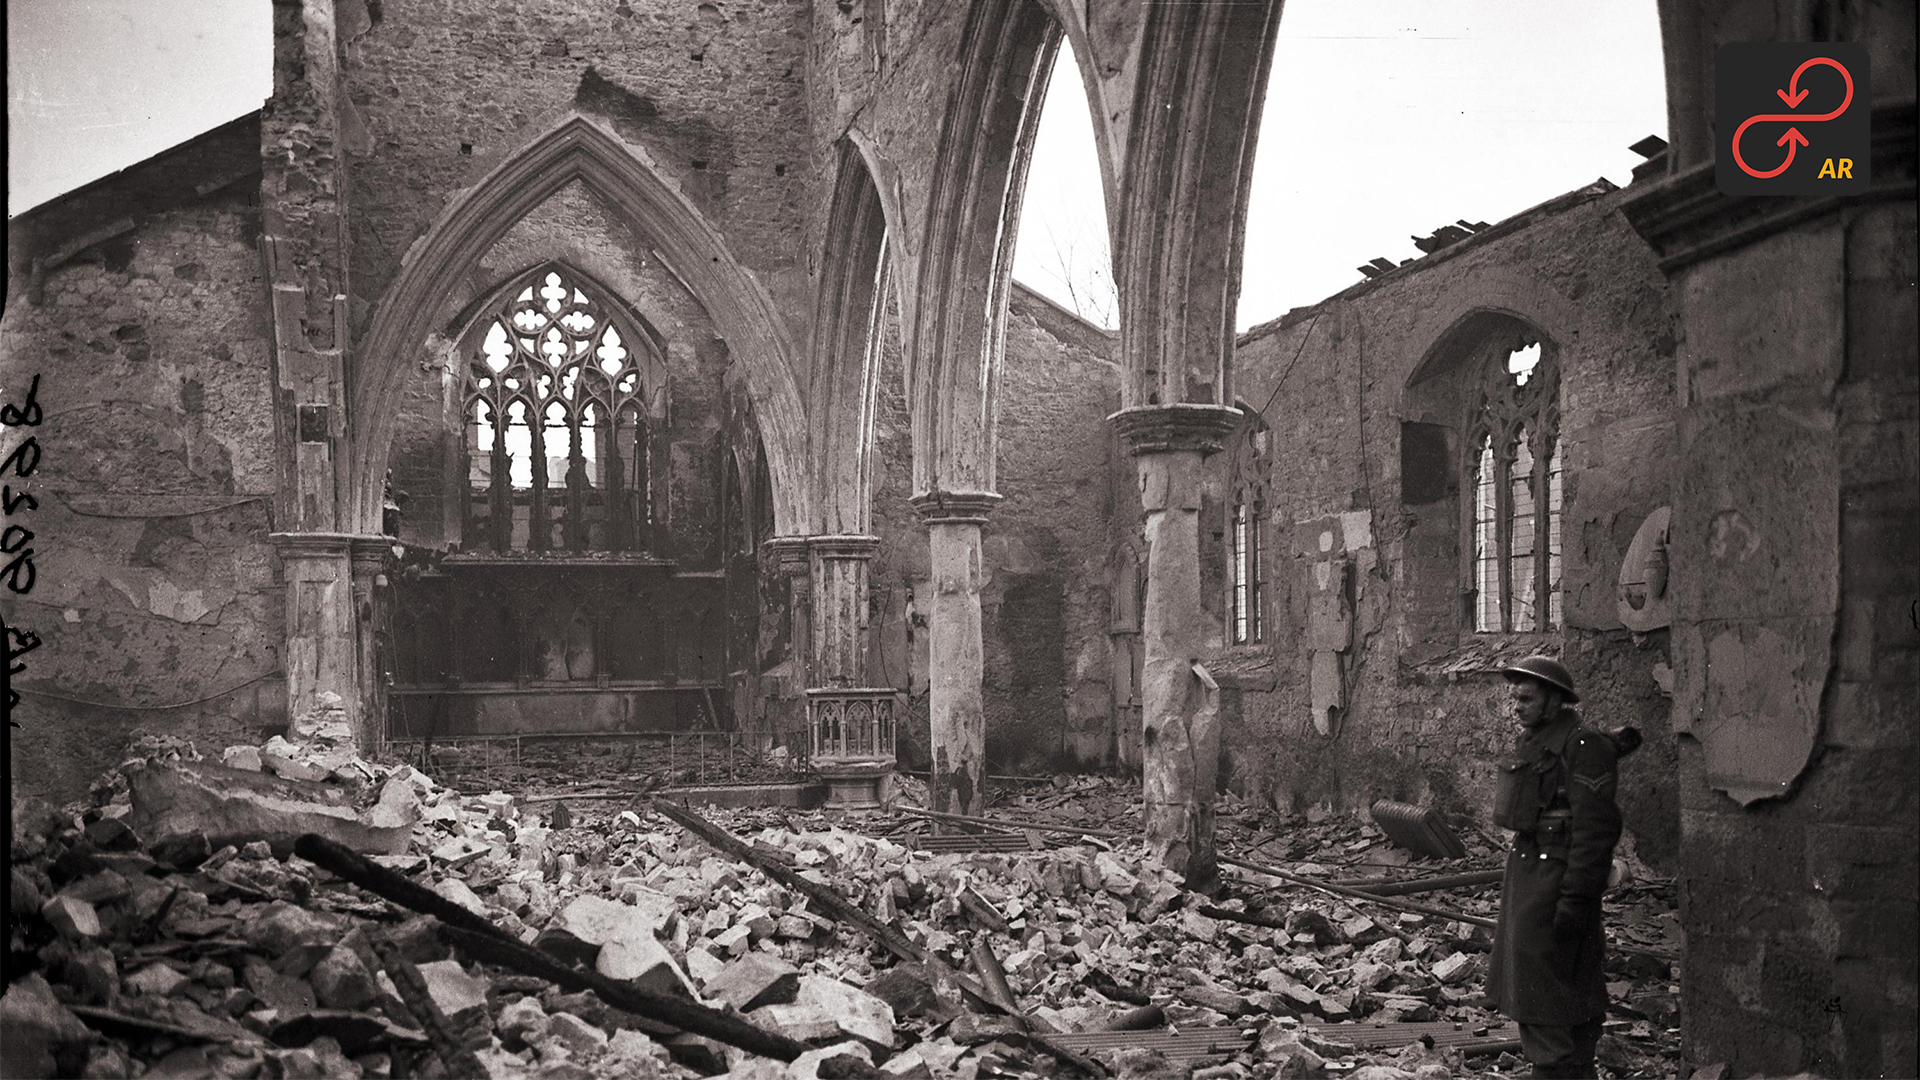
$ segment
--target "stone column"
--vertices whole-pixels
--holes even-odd
[[[929,529],[933,595],[929,617],[930,743],[933,762],[929,793],[934,810],[971,815],[980,811],[984,792],[984,721],[981,688],[983,665],[981,601],[982,571],[981,532],[991,510],[1002,497],[990,492],[932,492],[913,497],[912,504]]]
[[[866,686],[868,642],[868,568],[878,549],[879,537],[867,535],[824,535],[809,538],[813,625],[811,686]]]
[[[359,666],[350,547],[356,537],[339,533],[300,532],[271,534],[280,558],[286,598],[286,643],[283,661],[288,691],[289,739],[297,740],[309,734],[302,726],[329,710],[343,709],[360,746],[362,704],[358,678]]]
[[[389,729],[387,713],[387,675],[379,644],[379,635],[386,623],[384,606],[388,601],[386,571],[392,556],[392,537],[353,537],[349,544],[356,648],[357,700],[356,741],[363,755],[373,755],[384,749]]]
[[[812,617],[811,612],[809,538],[804,536],[780,536],[762,542],[762,565],[769,580],[766,595],[770,604],[779,603],[784,589],[786,645],[782,658],[763,671],[763,696],[767,703],[767,713],[777,733],[793,736],[804,730],[804,692],[812,677]]]
[[[1203,459],[1220,449],[1240,417],[1236,409],[1214,405],[1181,404],[1124,409],[1110,417],[1126,447],[1136,458],[1148,547],[1146,592],[1141,629],[1144,654],[1141,694],[1143,703],[1142,747],[1146,837],[1151,850],[1195,890],[1210,887],[1218,876],[1214,838],[1214,804],[1220,741],[1217,687],[1194,669],[1221,649],[1221,626],[1202,601],[1199,549]]]

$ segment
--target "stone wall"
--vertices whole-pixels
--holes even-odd
[[[19,728],[12,733],[14,790],[58,798],[78,797],[98,774],[117,763],[132,731],[140,728],[193,740],[203,752],[265,736],[285,723],[285,688],[280,678],[283,599],[271,545],[275,467],[268,315],[257,244],[257,120],[248,120],[22,216],[10,226],[10,252],[23,266],[38,258],[54,265],[12,278],[0,334],[0,381],[8,401],[17,403],[37,373],[43,424],[7,435],[8,449],[33,434],[42,448],[38,469],[23,486],[38,504],[23,515],[34,532],[35,587],[25,596],[6,595],[8,624],[40,635],[42,646],[21,658]]]
[[[1001,375],[998,478],[1004,501],[995,508],[984,533],[983,693],[989,767],[1003,773],[1112,763],[1115,732],[1110,718],[1108,553],[1112,496],[1107,480],[1111,447],[1105,417],[1118,406],[1118,371],[1112,360],[1115,340],[1022,287],[1014,288]],[[875,437],[874,532],[883,539],[870,579],[873,642],[871,677],[880,684],[906,687],[924,727],[927,685],[925,608],[929,575],[927,531],[908,507],[911,440],[898,360],[896,321],[890,316]]]
[[[1538,650],[1561,654],[1575,673],[1589,723],[1605,728],[1633,723],[1648,741],[1623,767],[1621,802],[1644,856],[1661,863],[1675,851],[1674,746],[1667,723],[1667,631],[1632,634],[1616,613],[1616,585],[1626,549],[1647,514],[1669,502],[1675,319],[1652,255],[1617,213],[1618,196],[1604,185],[1569,194],[1243,336],[1235,369],[1240,399],[1271,428],[1265,525],[1266,640],[1228,649],[1229,775],[1242,788],[1268,787],[1276,801],[1362,811],[1375,799],[1427,802],[1485,821],[1494,765],[1515,732],[1502,717],[1499,665]],[[1565,465],[1562,535],[1565,630],[1548,633],[1477,634],[1467,621],[1462,545],[1464,416],[1490,318],[1522,319],[1554,344],[1561,372],[1559,444]],[[1325,735],[1312,722],[1316,597],[1342,631],[1317,695],[1338,702]],[[1243,445],[1213,458],[1217,578],[1225,590],[1226,517],[1233,475],[1255,451]]]
[[[425,231],[453,194],[472,183],[536,129],[574,108],[601,119],[647,152],[725,236],[730,248],[790,314],[807,310],[802,198],[814,175],[804,84],[809,4],[796,0],[717,4],[561,2],[534,7],[436,0],[428,3],[370,5],[363,31],[345,41],[344,77],[368,153],[351,160],[354,327],[361,332],[411,242]]]
[[[1915,1070],[1920,803],[1916,799],[1916,638],[1912,621],[1920,580],[1911,554],[1920,536],[1914,221],[1912,202],[1888,202],[1820,219],[1686,268],[1677,282],[1691,302],[1682,372],[1689,390],[1682,429],[1696,511],[1675,527],[1676,547],[1701,578],[1675,619],[1681,745],[1681,910],[1689,947],[1683,982],[1689,1057],[1696,1062],[1728,1061],[1738,1073],[1898,1076]],[[1780,304],[1791,293],[1812,302]]]

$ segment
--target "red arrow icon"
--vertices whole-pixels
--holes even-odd
[[[1745,163],[1740,148],[1741,140],[1749,127],[1762,121],[1782,121],[1794,124],[1820,122],[1835,119],[1845,112],[1851,103],[1854,92],[1853,80],[1847,69],[1838,61],[1825,57],[1813,57],[1802,63],[1793,74],[1787,90],[1777,90],[1776,94],[1792,109],[1805,99],[1809,92],[1798,87],[1799,77],[1812,67],[1821,65],[1833,67],[1840,72],[1845,84],[1845,93],[1839,107],[1828,113],[1817,115],[1775,114],[1757,114],[1746,119],[1734,132],[1731,142],[1731,149],[1736,163],[1742,171],[1758,179],[1771,178],[1784,172],[1792,163],[1797,146],[1810,146],[1809,142],[1795,127],[1791,127],[1776,141],[1776,145],[1786,145],[1788,149],[1786,159],[1777,168],[1762,172]]]

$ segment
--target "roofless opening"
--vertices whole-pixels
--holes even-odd
[[[1118,305],[1111,264],[1108,222],[1091,117],[1071,45],[1063,36],[1049,79],[1031,157],[1014,258],[1013,278],[1087,321],[1107,330],[1118,327]]]

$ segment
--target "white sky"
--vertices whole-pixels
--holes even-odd
[[[1282,20],[1252,188],[1239,323],[1244,328],[1324,298],[1361,279],[1355,267],[1379,255],[1398,261],[1419,254],[1409,240],[1460,218],[1493,222],[1604,175],[1623,185],[1639,158],[1625,148],[1648,134],[1665,134],[1664,82],[1654,0],[1578,4],[1532,0],[1288,0]],[[271,89],[271,5],[265,0],[8,0],[9,217],[256,109]],[[1014,276],[1099,323],[1115,325],[1103,203],[1085,96],[1065,48],[1041,120],[1015,259]]]
[[[1362,279],[1355,267],[1382,255],[1397,262],[1420,254],[1410,241],[1458,219],[1494,222],[1604,176],[1623,186],[1641,157],[1625,149],[1649,134],[1666,135],[1664,79],[1655,0],[1618,0],[1583,4],[1529,0],[1286,0],[1252,182],[1238,326],[1242,329],[1322,299]],[[1072,309],[1076,305],[1063,279],[1071,276],[1081,296],[1079,311],[1096,321],[1112,308],[1102,201],[1085,94],[1064,48],[1042,117],[1022,218],[1014,276]],[[1062,274],[1062,252],[1071,252],[1073,271]]]
[[[226,122],[256,110],[271,90],[271,5],[268,0],[7,0],[8,218],[87,183],[144,160]]]

